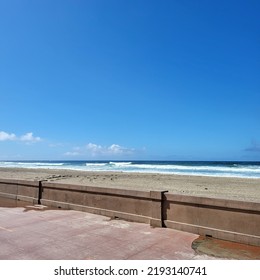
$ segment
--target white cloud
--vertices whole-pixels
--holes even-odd
[[[32,132],[27,133],[19,137],[18,137],[13,133],[9,133],[2,131],[0,131],[0,141],[20,141],[28,143],[43,141],[42,140],[40,137],[34,137]]]
[[[87,144],[86,147],[87,151],[88,151],[93,154],[99,153],[103,153],[104,148],[100,145],[95,144],[91,143]]]
[[[120,153],[125,149],[119,145],[115,144],[112,144],[109,148],[108,146],[108,151],[112,152],[113,153]]]
[[[90,142],[87,146],[87,150],[91,152],[93,156],[94,155],[116,155],[129,154],[133,152],[135,150],[123,147],[117,144],[112,144],[112,145],[107,147],[91,143]]]
[[[65,155],[70,156],[83,156],[102,157],[123,156],[134,154],[135,150],[136,149],[123,147],[117,144],[113,144],[109,146],[104,146],[92,143],[89,143],[83,147],[79,147],[72,149],[75,151],[65,153]]]
[[[10,134],[3,131],[0,131],[0,141],[12,141],[16,140],[16,135],[12,133]]]
[[[32,132],[28,132],[30,133],[27,133],[21,136],[20,139],[21,141],[30,142],[38,142],[42,140],[40,137],[34,137]]]
[[[115,154],[130,154],[135,150],[133,149],[126,148],[116,144],[112,144],[112,145],[108,147],[107,151],[110,153]]]

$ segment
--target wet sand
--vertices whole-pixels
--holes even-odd
[[[259,202],[260,204],[260,179],[229,178],[219,177],[195,176],[170,175],[166,174],[129,173],[121,172],[94,172],[51,169],[35,169],[13,168],[0,168],[0,179],[42,180],[46,180],[52,182],[101,187],[126,189],[135,190],[144,190],[148,191],[153,190],[169,191],[170,193],[208,197],[246,201]]]

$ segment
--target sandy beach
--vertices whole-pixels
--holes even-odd
[[[101,187],[126,189],[137,190],[157,190],[168,191],[171,193],[209,197],[227,199],[246,201],[260,202],[260,179],[229,178],[223,177],[191,176],[172,175],[160,174],[136,173],[114,172],[94,172],[52,169],[36,169],[14,168],[0,168],[0,179],[40,180],[46,180],[52,182]]]

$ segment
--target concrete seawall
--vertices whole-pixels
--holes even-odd
[[[167,193],[167,190],[157,191],[138,191],[84,186],[54,183],[42,181],[29,181],[0,179],[0,196],[13,199],[27,201],[60,208],[78,210],[108,216],[114,218],[119,218],[131,221],[147,223],[155,227],[166,227],[217,238],[232,241],[253,245],[260,246],[260,203],[246,202],[192,196],[178,195]]]
[[[41,184],[37,181],[33,181],[19,180],[0,179],[0,196],[7,198],[31,202],[32,203],[38,203],[39,195],[39,184]]]

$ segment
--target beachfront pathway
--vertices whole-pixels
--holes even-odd
[[[29,260],[38,259],[62,259],[60,260],[72,259],[76,260],[81,259],[105,260],[114,259],[124,260],[128,259],[132,260],[165,259],[189,260],[194,259],[218,259],[215,257],[196,253],[191,247],[192,242],[199,237],[198,235],[165,228],[152,228],[146,224],[129,222],[121,220],[112,220],[106,217],[78,211],[68,210],[50,209],[46,207],[29,205],[25,203],[21,206],[16,204],[15,207],[8,202],[1,200],[0,215],[0,242],[1,246],[0,255],[0,259],[25,259]]]

